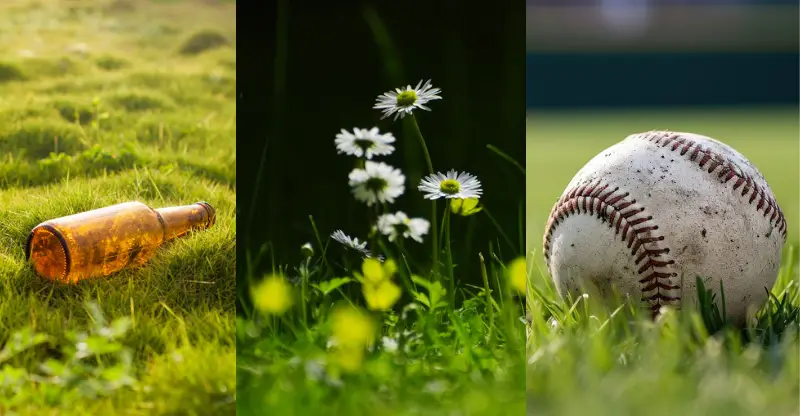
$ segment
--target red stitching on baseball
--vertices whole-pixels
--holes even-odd
[[[636,135],[637,138],[646,140],[662,147],[666,147],[672,144],[670,150],[674,152],[683,145],[680,155],[685,155],[689,150],[694,149],[688,158],[704,169],[708,163],[707,173],[713,173],[719,166],[724,168],[717,174],[717,178],[724,179],[721,183],[727,183],[734,178],[738,178],[731,189],[736,190],[742,186],[741,197],[749,195],[748,203],[752,205],[757,199],[756,211],[763,211],[764,218],[768,218],[772,227],[777,229],[785,241],[787,234],[787,227],[785,217],[776,200],[755,183],[752,177],[746,174],[734,163],[721,155],[703,147],[699,144],[678,134],[666,132],[649,132]],[[699,154],[703,154],[698,162],[697,158]]]
[[[552,231],[571,215],[584,214],[595,216],[608,224],[615,232],[631,251],[630,255],[635,257],[635,265],[643,263],[637,271],[639,275],[647,274],[638,281],[642,286],[642,301],[647,301],[654,317],[658,314],[661,307],[667,304],[678,304],[680,298],[663,292],[680,288],[672,284],[670,279],[678,275],[668,270],[675,262],[667,257],[670,248],[658,246],[665,237],[653,234],[659,227],[653,224],[653,217],[648,215],[634,218],[637,214],[644,214],[645,208],[636,206],[636,199],[628,200],[629,192],[620,192],[619,186],[603,193],[610,185],[592,181],[573,188],[562,197],[553,208],[547,224],[544,242],[544,256],[549,268]]]

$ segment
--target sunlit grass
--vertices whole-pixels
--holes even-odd
[[[207,6],[201,2],[61,1],[7,1],[0,5],[0,22],[6,29],[0,40],[0,239],[0,347],[0,373],[7,377],[0,396],[0,414],[203,414],[233,412],[235,397],[235,133],[235,9],[230,6]],[[38,278],[26,263],[23,248],[28,231],[41,221],[137,199],[155,208],[209,201],[217,211],[217,223],[210,229],[165,245],[147,265],[69,287]],[[217,40],[203,47],[197,28],[217,33]],[[197,53],[181,54],[188,42]]]

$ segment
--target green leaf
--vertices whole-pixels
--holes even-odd
[[[0,352],[0,364],[1,364],[18,354],[24,351],[46,342],[50,339],[47,335],[35,332],[30,328],[24,328],[15,332],[14,332],[5,344],[4,348]]]
[[[60,361],[53,359],[47,359],[40,367],[43,372],[48,375],[56,377],[60,379],[64,379],[69,378],[70,374],[69,370],[65,364]]]
[[[415,292],[414,294],[413,292],[413,297],[419,302],[425,306],[429,309],[433,309],[431,307],[431,303],[428,298],[428,297],[425,293],[419,292]]]
[[[326,281],[321,282],[317,284],[311,284],[312,287],[320,291],[323,295],[327,295],[339,288],[350,282],[355,281],[351,278],[347,277],[340,277],[338,278],[333,278]]]
[[[439,281],[433,282],[417,276],[411,276],[413,282],[422,287],[425,288],[428,293],[427,295],[420,293],[414,293],[414,297],[416,298],[430,310],[448,305],[445,298],[447,291]],[[424,302],[419,299],[424,298]]]

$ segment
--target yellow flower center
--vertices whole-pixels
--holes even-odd
[[[440,190],[444,193],[452,195],[458,193],[460,190],[460,184],[457,180],[453,179],[446,179],[440,183]]]
[[[409,90],[410,91],[405,91],[397,95],[397,106],[407,107],[413,105],[417,101],[418,97],[415,91]]]
[[[388,185],[388,183],[385,179],[376,177],[370,177],[365,183],[365,187],[372,192],[377,193],[383,191]]]
[[[372,140],[368,139],[356,139],[355,141],[354,139],[354,144],[360,148],[365,151],[370,149],[374,147],[376,143]]]

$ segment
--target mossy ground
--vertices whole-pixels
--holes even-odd
[[[130,352],[131,366],[114,367],[102,353],[88,361],[97,371],[60,385],[53,376],[22,384],[19,388],[0,383],[0,414],[231,414],[235,400],[235,123],[235,6],[229,2],[188,1],[172,2],[111,0],[81,1],[28,0],[3,2],[0,6],[0,22],[7,28],[0,36],[0,242],[0,344],[9,352],[12,334],[26,327],[49,337],[47,342],[23,350],[7,359],[0,352],[0,373],[42,375],[42,363],[51,368],[59,362],[69,366],[80,354],[70,349],[76,333],[90,331],[97,323],[86,302],[93,301],[109,322],[122,317],[130,324],[127,333],[109,342],[111,356],[122,350]],[[25,262],[23,247],[28,231],[44,220],[136,199],[157,208],[206,200],[216,207],[218,217],[214,228],[168,244],[146,266],[68,287],[40,279]],[[217,33],[217,41],[204,50],[195,33]],[[193,37],[192,55],[180,52]],[[136,382],[114,384],[129,376]],[[105,388],[98,387],[97,380],[107,381]]]

